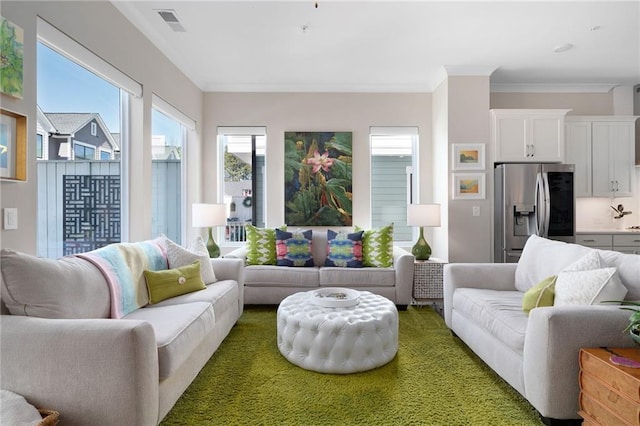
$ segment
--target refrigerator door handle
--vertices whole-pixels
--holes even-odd
[[[548,172],[541,173],[543,177],[544,195],[544,202],[545,206],[544,211],[544,230],[543,237],[548,238],[550,223],[550,214],[551,210],[550,203],[550,191],[549,187]]]
[[[544,192],[544,184],[541,173],[537,173],[536,179],[535,200],[535,223],[536,227],[535,234],[539,236],[543,236],[544,231],[543,227],[544,213],[544,200],[542,199]]]

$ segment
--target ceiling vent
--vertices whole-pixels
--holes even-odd
[[[179,21],[177,16],[174,10],[155,10],[160,16],[169,26],[174,32],[184,32],[186,31]]]

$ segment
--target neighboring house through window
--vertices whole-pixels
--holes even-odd
[[[416,201],[418,176],[415,162],[417,158],[418,132],[417,127],[372,127],[370,131],[371,153],[371,222],[373,227],[385,226],[390,223],[394,223],[394,241],[411,241],[413,237],[412,227],[407,226],[406,213],[408,204]]]

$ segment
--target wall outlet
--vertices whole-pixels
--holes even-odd
[[[18,213],[17,208],[4,208],[4,230],[13,230],[18,229]]]
[[[480,206],[473,206],[472,209],[472,214],[475,218],[476,217],[480,216]]]

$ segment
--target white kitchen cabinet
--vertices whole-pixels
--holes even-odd
[[[575,165],[574,181],[576,197],[623,197],[632,196],[632,181],[634,177],[634,164],[635,148],[634,135],[635,117],[627,116],[567,116],[565,127],[565,137],[566,149],[565,162]]]
[[[569,110],[495,109],[491,111],[491,131],[495,155],[495,162],[562,162],[564,158],[564,117]]]
[[[640,254],[640,233],[634,234],[613,235],[613,248],[615,251],[619,251],[623,253],[634,254]]]
[[[605,250],[612,250],[613,246],[613,234],[577,234],[575,243],[593,248]]]

